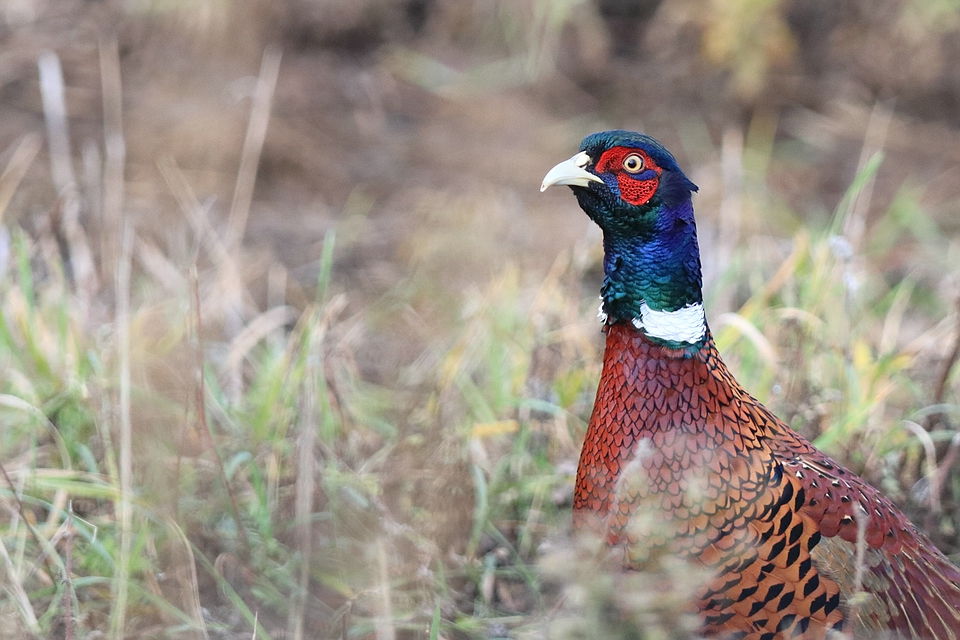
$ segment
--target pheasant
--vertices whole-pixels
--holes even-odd
[[[701,268],[692,200],[697,187],[684,174],[669,151],[649,136],[626,131],[610,131],[586,136],[577,154],[548,171],[540,191],[554,185],[570,186],[581,208],[602,229],[604,254],[601,315],[606,339],[602,373],[578,468],[574,501],[574,528],[597,531],[611,545],[622,550],[627,568],[642,568],[659,549],[685,558],[708,574],[692,601],[706,636],[770,640],[793,637],[824,638],[841,631],[861,637],[891,636],[942,640],[960,638],[960,571],[880,492],[812,446],[742,388],[722,361],[706,322],[703,307]]]

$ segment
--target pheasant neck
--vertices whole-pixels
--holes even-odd
[[[602,304],[601,315],[608,324],[629,323],[654,340],[669,347],[681,347],[703,344],[707,334],[702,302],[700,258],[691,202],[687,200],[670,210],[656,212],[656,220],[663,221],[642,232],[625,233],[619,229],[604,229],[604,266],[605,276],[601,291]]]

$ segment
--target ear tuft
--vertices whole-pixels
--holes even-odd
[[[671,207],[690,199],[692,192],[698,191],[698,187],[681,172],[677,171],[663,171],[659,183],[658,194],[665,205]]]

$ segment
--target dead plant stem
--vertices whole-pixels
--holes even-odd
[[[198,273],[195,265],[191,271],[194,305],[196,339],[195,350],[197,374],[198,375],[196,401],[197,419],[199,423],[200,432],[207,437],[214,458],[217,465],[219,475],[228,495],[232,514],[244,552],[249,556],[250,546],[233,491],[227,477],[222,459],[217,449],[207,418],[205,406],[206,397],[202,329],[202,315]]]
[[[120,499],[117,507],[120,535],[120,554],[115,570],[113,587],[114,601],[111,617],[111,637],[121,640],[125,637],[126,612],[129,590],[130,570],[133,542],[132,496],[133,492],[130,348],[130,291],[132,252],[134,236],[132,225],[128,223],[123,226],[116,280],[116,320],[119,361],[119,469]]]

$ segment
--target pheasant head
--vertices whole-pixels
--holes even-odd
[[[669,151],[653,138],[639,133],[617,130],[593,134],[583,140],[578,154],[550,170],[541,185],[541,192],[552,185],[568,185],[573,190],[582,209],[603,231],[605,279],[601,290],[602,314],[608,324],[631,323],[655,341],[676,347],[702,346],[707,334],[702,305],[700,258],[691,195],[698,188],[684,174]]]

